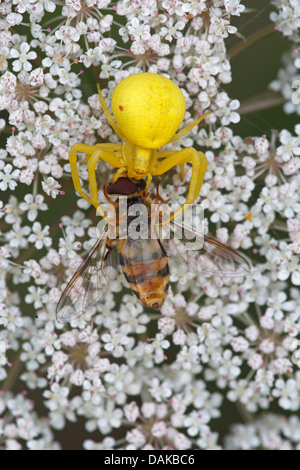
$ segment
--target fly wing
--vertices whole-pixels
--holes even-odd
[[[190,228],[171,220],[169,237],[165,238],[164,243],[164,247],[171,258],[175,258],[177,262],[184,263],[190,270],[207,274],[211,274],[215,276],[235,277],[247,275],[251,271],[251,266],[247,259],[235,250],[227,246],[208,236],[204,236]]]
[[[117,257],[112,255],[115,249],[107,248],[108,231],[106,226],[101,236],[90,251],[87,257],[81,264],[73,276],[64,290],[58,303],[56,311],[57,321],[62,323],[70,321],[86,311],[102,298],[112,281],[116,276],[118,270]]]

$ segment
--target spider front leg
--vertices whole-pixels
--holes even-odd
[[[163,151],[159,152],[159,158],[166,158],[172,155],[174,155],[174,150],[165,150],[167,151]],[[180,178],[182,182],[184,179],[184,163],[179,165],[180,167]]]
[[[181,130],[170,139],[168,143],[174,142],[185,136],[188,133],[195,127],[199,125],[199,124],[205,117],[211,113],[211,111],[208,111],[200,117],[189,124],[184,128]],[[184,162],[178,165],[180,165],[180,173],[181,181],[183,181],[184,177]],[[164,157],[169,156],[172,152],[173,151],[164,151],[160,152],[160,157]]]
[[[207,159],[203,153],[194,149],[195,148],[190,147],[167,156],[163,161],[158,162],[153,171],[153,175],[162,175],[176,165],[180,165],[181,169],[186,162],[192,162],[192,175],[191,179],[186,203],[181,206],[170,218],[171,220],[180,214],[197,198],[201,188],[207,166]],[[158,159],[160,156],[160,152],[158,152]],[[161,152],[163,157],[163,152]]]
[[[114,144],[102,144],[90,145],[77,143],[72,147],[69,153],[69,158],[73,182],[75,190],[85,199],[96,208],[98,212],[103,218],[107,219],[105,214],[98,201],[98,194],[95,169],[99,158],[115,167],[119,168],[123,166],[121,159],[111,150],[119,150],[121,146]],[[90,197],[84,192],[81,186],[77,165],[77,152],[87,153],[88,155],[84,161],[87,161],[88,171],[89,177]]]

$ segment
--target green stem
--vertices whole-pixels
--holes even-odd
[[[252,414],[246,409],[245,405],[239,402],[237,402],[236,405],[239,412],[242,418],[245,423],[253,422],[254,419]]]
[[[256,95],[255,97],[248,99],[242,104],[239,110],[239,114],[246,114],[259,111],[264,110],[284,104],[286,100],[283,96],[278,96],[275,92],[274,94],[270,92],[271,93],[264,93],[260,95]]]
[[[270,34],[274,33],[274,26],[275,25],[271,24],[256,32],[247,38],[246,38],[244,42],[240,43],[239,43],[234,46],[228,51],[228,55],[230,59],[232,59],[254,44]]]
[[[15,359],[8,375],[1,389],[1,390],[6,391],[11,390],[17,379],[18,378],[23,365],[20,359],[21,352],[21,348],[20,348]]]

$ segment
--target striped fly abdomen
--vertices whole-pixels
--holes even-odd
[[[168,257],[162,248],[159,239],[134,240],[130,238],[120,241],[119,248],[119,263],[126,279],[131,289],[141,301],[148,307],[156,309],[160,308],[166,296],[169,284],[169,274]]]

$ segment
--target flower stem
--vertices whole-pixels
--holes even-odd
[[[19,377],[20,371],[22,367],[22,363],[20,359],[20,354],[21,356],[22,349],[20,348],[17,354],[9,373],[7,377],[2,386],[1,390],[5,391],[10,390],[12,389],[14,385],[17,378]]]
[[[271,24],[256,32],[247,38],[246,38],[244,42],[240,43],[239,43],[234,46],[228,51],[228,55],[230,59],[232,59],[254,44],[270,34],[274,33],[274,26],[275,25]]]
[[[236,403],[237,407],[237,408],[241,416],[245,423],[253,422],[254,419],[252,414],[246,409],[245,405],[239,402]]]
[[[258,95],[246,100],[243,104],[242,102],[239,110],[239,114],[246,114],[263,110],[282,105],[286,100],[284,97],[280,96],[279,97],[277,93],[269,92]]]

